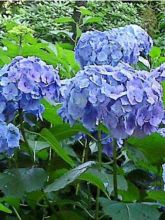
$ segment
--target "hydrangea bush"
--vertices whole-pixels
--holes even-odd
[[[109,31],[99,32],[101,31],[90,31],[83,34],[79,40],[77,45],[75,49],[75,56],[77,60],[81,65],[82,69],[85,66],[93,64],[100,65],[106,65],[104,64],[115,66],[121,61],[131,64],[137,64],[140,55],[146,56],[149,52],[153,44],[151,37],[140,27],[136,25],[129,25],[119,28],[115,28]]]
[[[17,57],[9,64],[0,70],[0,151],[0,169],[0,186],[2,202],[14,211],[10,217],[10,211],[0,203],[0,210],[7,212],[4,219],[16,216],[20,219],[65,219],[101,219],[142,219],[158,220],[162,212],[163,196],[164,164],[165,153],[164,148],[164,128],[165,120],[163,100],[164,63],[159,68],[148,71],[142,71],[142,65],[130,65],[138,62],[140,56],[147,56],[152,45],[152,40],[144,30],[134,24],[104,32],[88,32],[81,37],[76,48],[76,56],[81,64],[82,68],[73,78],[67,79],[64,74],[60,72],[63,79],[59,79],[58,70],[47,64],[37,57]],[[75,63],[68,50],[60,50],[58,46],[50,44],[43,46],[35,41],[40,50],[34,53],[46,58],[50,52],[51,62],[48,58],[46,63],[51,63],[54,58],[54,65],[63,63],[68,72],[73,67],[56,55],[56,48],[61,53],[65,53],[63,57]],[[19,53],[27,53],[26,42],[18,44]],[[28,48],[34,47],[29,43],[34,40],[30,38],[28,42]],[[4,56],[11,51],[7,46]],[[129,208],[129,213],[121,211]],[[84,9],[80,9],[85,13],[90,13]],[[12,197],[16,198],[16,206]],[[14,149],[20,147],[14,154]]]

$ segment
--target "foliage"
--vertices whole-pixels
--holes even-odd
[[[60,103],[54,103],[42,96],[40,102],[45,110],[41,114],[43,118],[30,117],[31,125],[17,112],[12,122],[21,132],[20,147],[14,145],[15,139],[13,140],[14,131],[12,132],[9,143],[11,147],[18,147],[8,154],[4,150],[0,155],[0,219],[9,220],[42,220],[46,219],[53,220],[59,219],[64,220],[68,219],[83,220],[91,219],[116,220],[120,219],[127,220],[144,220],[148,219],[155,220],[164,219],[165,213],[164,183],[162,176],[163,172],[162,165],[165,161],[165,138],[157,132],[142,138],[132,137],[131,132],[124,142],[112,140],[109,128],[102,123],[98,124],[98,120],[95,121],[95,132],[91,132],[78,121],[73,126],[63,120],[59,115]],[[82,70],[76,61],[73,43],[74,45],[84,30],[96,28],[100,30],[127,24],[133,21],[140,25],[142,21],[138,9],[144,9],[145,4],[121,3],[111,3],[107,5],[103,2],[89,2],[87,7],[80,7],[81,19],[76,25],[77,33],[75,42],[70,34],[71,26],[76,23],[71,16],[73,9],[73,3],[56,3],[55,1],[47,2],[43,1],[37,4],[24,3],[21,7],[11,7],[11,15],[8,14],[2,23],[3,29],[0,40],[0,87],[5,87],[2,80],[2,73],[8,78],[14,71],[13,80],[17,73],[27,73],[28,77],[38,71],[34,68],[29,71],[30,67],[19,62],[13,58],[21,55],[23,60],[29,62],[29,56],[36,56],[41,67],[47,69],[52,64],[51,70],[57,68],[63,85],[76,79],[74,86],[86,86],[87,81],[83,82],[91,74],[91,67],[85,67],[90,71]],[[165,63],[164,48],[156,44],[150,52],[148,60],[140,58],[140,60],[136,65],[132,65],[127,73],[130,77],[137,72],[140,79],[146,83],[149,77],[151,85],[144,85],[148,95],[143,96],[152,103],[152,97],[157,100],[156,92],[158,92],[159,84],[155,84],[154,70],[158,77],[164,77],[163,67],[160,74],[160,65]],[[94,105],[99,95],[98,86],[101,75],[107,73],[112,74],[112,67],[106,72],[104,68],[95,66],[93,70],[94,80],[88,79],[94,87],[90,100]],[[134,81],[132,84],[127,86],[129,101],[135,106],[142,91]],[[116,87],[120,81],[120,76],[113,74],[113,79],[110,86],[101,86],[107,96],[112,95],[108,89],[112,89],[112,83],[116,92]],[[81,107],[83,99],[85,95],[77,98],[75,94],[72,98],[76,113],[83,114]],[[146,109],[140,116],[140,121],[148,122],[148,117]],[[0,138],[4,140],[5,126],[2,126]],[[22,20],[26,23],[18,24],[9,18]],[[163,102],[165,99],[165,90],[164,82],[162,83]],[[114,108],[116,114],[120,113],[121,105]],[[159,118],[160,114],[154,115],[150,121],[154,124],[155,117]],[[105,143],[108,148],[109,154],[102,150]],[[67,96],[72,97],[71,91],[64,89]],[[124,68],[120,67],[116,72],[122,71],[126,74]],[[97,69],[104,70],[100,73],[94,74]],[[39,81],[39,86],[41,92],[43,84]],[[102,109],[100,103],[98,112],[100,115]],[[164,120],[159,127],[164,128]],[[154,94],[149,93],[152,86]],[[44,76],[45,70],[39,73]],[[76,74],[82,75],[79,80]],[[16,63],[14,70],[10,68]],[[6,64],[8,71],[3,69]],[[1,102],[0,110],[4,109]],[[37,62],[32,59],[32,65]],[[1,95],[5,92],[1,88]],[[88,121],[92,120],[93,113]],[[111,11],[111,16],[109,19],[109,11]],[[96,16],[97,10],[101,11]],[[110,119],[106,118],[105,124]],[[13,18],[12,12],[16,13]],[[160,31],[164,30],[161,25]],[[13,90],[10,95],[14,96]],[[117,101],[111,100],[113,104]],[[131,89],[135,89],[134,94]],[[145,73],[147,76],[144,80]],[[163,24],[163,16],[161,20]]]

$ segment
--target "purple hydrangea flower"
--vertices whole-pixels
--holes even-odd
[[[19,147],[20,136],[19,129],[12,124],[10,122],[8,125],[4,122],[0,122],[0,152],[5,152],[9,154],[10,155],[12,154],[15,148]]]
[[[97,125],[101,122],[105,124],[110,129],[111,137],[124,139],[131,135],[140,136],[148,135],[157,130],[163,118],[164,113],[162,99],[162,86],[153,78],[152,78],[148,72],[140,71],[135,71],[133,68],[126,64],[120,64],[116,67],[108,66],[86,66],[84,70],[79,71],[75,77],[70,80],[68,84],[66,82],[66,88],[62,88],[63,92],[62,106],[59,112],[63,119],[71,124],[80,121],[87,128],[92,131],[96,130]]]
[[[59,78],[58,71],[51,66],[42,61],[38,58],[34,57],[30,57],[26,58],[22,57],[16,57],[9,65],[1,69],[0,75],[0,92],[1,90],[0,101],[1,106],[0,109],[0,114],[4,115],[4,120],[11,121],[18,110],[22,110],[25,114],[32,114],[40,118],[44,110],[43,106],[40,103],[41,98],[46,98],[51,101],[57,101],[59,98],[60,79]]]
[[[79,40],[77,45],[75,49],[75,55],[76,59],[80,64],[82,68],[85,66],[94,64],[99,65],[110,65],[115,66],[122,61],[126,63],[133,64],[138,63],[140,55],[147,55],[149,52],[153,44],[151,37],[140,27],[136,25],[128,25],[128,26],[117,28],[111,29],[113,30],[103,32],[99,31],[89,31],[83,34]]]

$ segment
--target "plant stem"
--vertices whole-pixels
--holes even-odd
[[[22,33],[19,37],[19,55],[23,54],[22,53]]]
[[[114,199],[117,200],[118,200],[118,189],[117,184],[118,186],[117,181],[117,142],[114,138],[113,143],[113,179],[114,193]]]
[[[25,143],[28,151],[31,156],[33,157],[33,155],[27,140],[25,133],[23,121],[24,121],[23,116],[22,110],[20,108],[19,113],[20,126],[20,130]]]
[[[102,152],[101,137],[101,132],[102,131],[98,130],[98,139],[97,143],[98,149],[98,162],[99,170],[101,173],[102,158]],[[99,202],[100,190],[101,189],[97,188],[96,203],[96,218],[94,219],[99,220]]]
[[[18,219],[18,220],[22,220],[22,219],[14,206],[12,207]]]
[[[82,157],[81,163],[83,164],[86,160],[86,156],[88,152],[87,153],[89,146],[88,142],[86,139],[83,152]],[[80,183],[78,183],[76,189],[76,194],[77,196],[80,188]]]

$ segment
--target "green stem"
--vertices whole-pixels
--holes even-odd
[[[101,137],[101,132],[102,131],[98,130],[98,140],[97,144],[98,148],[98,162],[99,170],[101,173],[102,158],[102,152]],[[96,218],[94,219],[99,220],[99,204],[100,190],[101,189],[97,188],[96,203]]]
[[[22,35],[23,34],[19,35],[19,55],[23,54],[22,53]]]
[[[22,220],[22,219],[15,207],[14,206],[12,207],[18,219],[18,220]]]
[[[83,152],[82,157],[81,163],[83,164],[86,160],[86,157],[89,146],[88,141],[85,142],[85,143]],[[76,187],[76,194],[77,196],[80,188],[80,183],[78,183]]]
[[[114,138],[113,145],[113,179],[114,193],[114,199],[117,200],[118,200],[118,188],[117,184],[118,186],[117,181],[117,143],[115,139]]]
[[[29,153],[29,155],[31,155],[33,159],[33,155],[33,154],[29,145],[26,137],[25,132],[23,121],[24,121],[23,116],[22,110],[20,108],[19,113],[20,126],[20,130],[23,138],[26,146]]]

